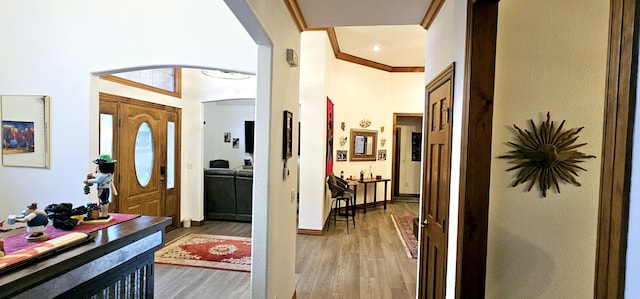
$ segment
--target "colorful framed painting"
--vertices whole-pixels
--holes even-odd
[[[34,95],[2,95],[0,98],[0,115],[2,127],[2,166],[8,166],[27,167],[50,168],[49,122],[50,100],[48,96]]]

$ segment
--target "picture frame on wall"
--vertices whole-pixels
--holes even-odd
[[[283,115],[283,154],[282,156],[285,160],[292,157],[292,151],[293,121],[293,113],[287,110],[284,110]]]
[[[420,161],[421,159],[422,138],[422,133],[420,132],[412,132],[412,138],[411,161]]]
[[[49,130],[50,118],[50,97],[43,95],[2,95],[0,98],[0,115],[2,127],[2,166],[8,166],[46,168],[50,168],[50,134]]]
[[[345,150],[336,150],[336,161],[347,161],[347,151]]]
[[[387,154],[386,149],[380,149],[382,150],[378,150],[378,160],[381,161],[386,161],[386,158]]]
[[[239,138],[233,138],[233,142],[232,144],[233,148],[239,148]]]
[[[224,143],[230,143],[231,141],[231,133],[229,132],[224,132]]]

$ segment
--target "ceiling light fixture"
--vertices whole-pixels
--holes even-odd
[[[230,72],[219,70],[208,70],[204,69],[200,71],[204,74],[204,75],[216,78],[223,79],[239,80],[246,79],[250,78],[250,75],[241,73],[234,72]]]
[[[374,45],[372,48],[373,51],[376,52],[380,51],[380,49],[381,49],[379,45]]]

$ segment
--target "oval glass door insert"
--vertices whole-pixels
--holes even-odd
[[[135,144],[135,152],[134,159],[136,175],[139,184],[144,187],[149,183],[151,176],[153,167],[154,153],[153,139],[150,126],[147,122],[143,122],[138,129]]]

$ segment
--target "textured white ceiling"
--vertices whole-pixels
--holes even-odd
[[[338,42],[341,52],[353,55],[362,58],[395,67],[410,66],[424,66],[426,30],[419,25],[398,25],[394,26],[368,26],[346,27],[336,27],[335,29]],[[374,45],[378,45],[381,49],[376,52],[372,50]]]
[[[420,25],[432,0],[297,0],[298,5],[308,28],[321,27],[335,27],[339,47],[341,52],[394,67],[411,66],[424,66],[426,31]],[[382,48],[379,52],[370,51],[374,44],[378,44]]]
[[[431,0],[296,0],[304,17],[308,27],[362,26],[379,25],[399,25],[420,24],[424,17]]]

